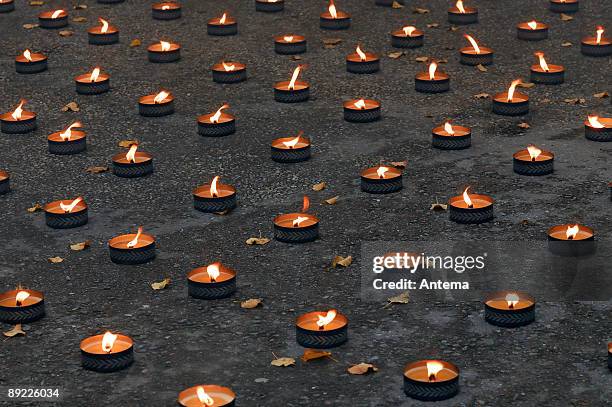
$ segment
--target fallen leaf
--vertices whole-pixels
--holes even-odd
[[[522,226],[526,226],[529,225],[529,220],[525,219],[524,219],[519,222]]]
[[[405,304],[409,303],[409,293],[410,292],[406,291],[396,296],[391,297],[387,299],[388,304],[386,305],[397,304]]]
[[[425,62],[429,61],[429,57],[425,56],[418,56],[420,57],[416,57],[415,60],[417,62]]]
[[[353,260],[351,255],[344,257],[337,255],[332,259],[331,268],[335,268],[339,266],[345,267],[345,268],[351,265]]]
[[[398,51],[396,52],[392,52],[388,53],[388,57],[394,59],[398,59],[405,54],[404,53],[403,51]]]
[[[444,58],[442,59],[437,59],[436,62],[440,64],[443,64],[448,63],[448,59]]]
[[[364,362],[352,366],[347,369],[348,373],[352,374],[353,375],[363,375],[372,372],[377,372],[379,369],[373,365],[368,363],[363,363]]]
[[[60,263],[64,261],[64,259],[58,256],[49,258],[48,257],[48,261],[55,264],[58,263]]]
[[[242,301],[240,305],[242,309],[251,309],[256,308],[263,305],[262,303],[262,299],[247,299],[249,300]]]
[[[342,39],[336,38],[326,38],[328,39],[323,39],[324,48],[329,49],[334,47],[342,42]]]
[[[295,364],[295,360],[294,358],[286,357],[280,357],[282,358],[277,358],[271,361],[271,365],[274,366],[281,367],[285,367],[294,366]]]
[[[324,202],[330,205],[335,205],[337,202],[340,196],[334,196],[334,197],[327,199]]]
[[[517,125],[520,128],[525,129],[529,129],[531,126],[526,122],[522,122]]]
[[[59,31],[59,35],[63,37],[69,37],[73,35],[74,33],[73,31],[69,30],[61,30],[63,31]]]
[[[27,212],[30,213],[32,213],[43,210],[43,206],[41,204],[37,203],[35,203],[33,207],[27,208]]]
[[[138,39],[134,39],[130,42],[129,46],[132,47],[137,47],[141,45],[141,41]]]
[[[310,362],[308,361],[324,358],[329,358],[333,360],[332,356],[331,358],[332,353],[331,352],[313,349],[305,349],[304,353],[301,357],[302,362]]]
[[[119,141],[118,146],[121,147],[125,148],[129,148],[133,145],[135,144],[139,145],[138,140],[134,139],[132,140],[123,140]]]
[[[447,204],[437,203],[438,202],[431,204],[430,210],[433,211],[445,211],[448,209],[448,205]]]
[[[573,17],[569,15],[562,13],[560,15],[560,19],[563,21],[569,21],[573,20]]]
[[[75,9],[87,9],[88,6],[84,4],[79,4],[72,7]]]
[[[312,190],[315,191],[321,191],[325,189],[327,185],[326,184],[325,182],[321,182],[312,186]]]
[[[480,71],[483,72],[487,72],[488,70],[484,65],[480,64],[478,64],[477,66],[476,64],[476,68]]]
[[[302,60],[302,57],[298,55],[295,55],[291,56],[291,58],[292,60],[297,61]]]
[[[161,290],[165,288],[169,285],[171,281],[170,278],[164,278],[163,280],[159,282],[155,282],[151,283],[151,288],[154,290]]]
[[[11,330],[4,332],[3,331],[3,335],[10,338],[18,335],[22,335],[25,336],[26,334],[26,332],[22,330],[22,325],[20,324],[16,324]]]
[[[572,42],[566,41],[562,43],[561,46],[564,47],[570,47],[574,44],[570,43]]]
[[[490,95],[486,93],[482,93],[474,95],[475,98],[480,99],[485,99],[490,97]]]
[[[607,92],[602,92],[592,95],[596,98],[606,98],[610,96],[611,95]]]
[[[86,22],[87,20],[87,18],[80,16],[76,16],[78,17],[75,17],[71,20],[74,22],[80,23],[81,22]]]
[[[399,169],[405,169],[407,166],[407,161],[402,161],[398,162],[391,162],[391,166],[392,166]]]
[[[39,24],[26,23],[21,26],[25,29],[31,29],[39,27]]]
[[[453,31],[454,32],[458,30],[460,28],[458,27],[453,25],[449,27],[449,31]]]
[[[439,27],[439,23],[431,23],[426,25],[428,26],[426,27],[431,28],[435,28]]]
[[[430,10],[428,9],[417,7],[416,7],[411,11],[415,14],[426,14],[430,12]]]
[[[566,98],[568,99],[564,99],[564,102],[568,104],[583,104],[587,101],[586,100],[585,98]]]
[[[30,6],[40,6],[44,5],[44,1],[38,0],[33,0],[29,2]]]
[[[217,212],[213,212],[213,214],[220,216],[224,216],[230,213],[232,209],[225,209],[225,210]]]
[[[61,110],[63,112],[71,111],[74,112],[79,112],[80,110],[80,109],[79,105],[75,102],[69,102],[69,103],[62,107]]]
[[[91,246],[91,241],[89,240],[87,240],[85,241],[73,244],[70,245],[70,249],[74,251],[81,251],[86,249]]]
[[[523,82],[519,82],[517,86],[523,88],[531,88],[535,86],[535,83]]]
[[[392,6],[393,9],[399,9],[404,7],[405,6],[396,1],[393,1]]]
[[[260,238],[254,237],[252,237],[246,240],[246,242],[247,245],[264,245],[270,242],[270,239],[268,238],[258,237]]]
[[[88,167],[86,170],[86,172],[94,174],[102,173],[110,171],[108,166],[91,166],[93,167]]]

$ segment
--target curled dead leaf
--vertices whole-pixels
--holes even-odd
[[[95,174],[107,172],[110,170],[108,166],[91,166],[93,167],[88,167],[86,170],[86,172],[93,174]]]
[[[562,43],[561,46],[564,47],[570,47],[574,44],[570,43],[572,42],[566,41]]]
[[[74,33],[73,31],[69,30],[62,30],[61,32],[60,30],[58,34],[63,37],[69,37],[73,35]]]
[[[82,22],[86,22],[87,20],[87,18],[86,17],[78,16],[72,19],[73,22],[81,23]]]
[[[445,211],[448,209],[448,205],[446,204],[436,202],[436,203],[431,204],[430,210],[433,211]]]
[[[484,65],[480,64],[479,64],[475,66],[477,67],[476,68],[481,72],[487,72],[488,70]]]
[[[348,373],[352,374],[353,375],[363,375],[372,372],[376,372],[380,369],[371,364],[362,362],[362,363],[357,364],[352,366],[347,369]]]
[[[427,62],[429,61],[429,57],[425,56],[418,56],[420,57],[416,57],[415,60],[417,62]]]
[[[491,96],[487,93],[481,93],[474,95],[474,98],[479,99],[485,99],[490,97]]]
[[[55,264],[60,263],[64,261],[64,259],[58,256],[53,257],[49,258],[48,257],[48,261]]]
[[[30,7],[31,6],[40,6],[44,5],[44,1],[38,0],[33,0],[29,2]]]
[[[285,367],[294,366],[295,364],[295,360],[294,358],[286,357],[281,357],[279,358],[275,358],[275,359],[271,361],[271,365],[274,366],[281,367]]]
[[[392,6],[393,9],[399,9],[404,7],[405,6],[396,1],[393,1]]]
[[[132,145],[137,144],[137,145],[139,144],[138,140],[134,139],[132,140],[123,140],[119,141],[118,146],[124,148],[130,148]]]
[[[39,24],[26,23],[21,26],[25,29],[31,29],[39,27]]]
[[[531,126],[526,122],[522,122],[518,124],[517,127],[524,129],[529,129]]]
[[[430,10],[425,8],[417,7],[416,7],[411,11],[415,14],[426,14],[430,12]]]
[[[264,245],[270,242],[270,240],[269,238],[259,237],[252,237],[246,240],[246,242],[247,245]]]
[[[391,166],[392,166],[399,169],[405,169],[407,166],[407,161],[401,161],[397,162],[391,162]]]
[[[409,303],[409,293],[410,292],[406,291],[398,295],[388,298],[387,301],[388,302],[387,306],[389,306],[393,304],[405,304]]]
[[[404,52],[402,51],[398,51],[396,52],[391,52],[387,54],[388,57],[392,59],[398,59],[404,55]]]
[[[603,92],[597,93],[593,95],[596,98],[606,98],[610,96],[610,95],[607,91]]]
[[[298,55],[293,55],[292,57],[291,55],[291,60],[296,61],[302,60],[302,57]]]
[[[43,206],[41,204],[37,203],[35,203],[33,207],[27,208],[27,212],[30,213],[32,213],[43,210]]]
[[[130,42],[129,47],[137,47],[141,45],[141,41],[138,39],[134,39]]]
[[[428,26],[426,27],[431,28],[435,28],[439,27],[439,23],[431,23],[426,25]]]
[[[329,205],[335,205],[340,197],[341,196],[334,196],[334,197],[327,199],[324,202]]]
[[[75,102],[69,102],[69,103],[62,107],[61,110],[62,112],[66,112],[70,111],[75,112],[79,112],[80,110],[80,109],[79,105]]]
[[[325,189],[327,185],[326,184],[325,182],[321,182],[312,186],[312,190],[315,191],[321,191]]]
[[[583,104],[587,101],[586,100],[585,98],[568,98],[564,99],[564,102],[568,104]]]
[[[22,325],[20,324],[16,324],[11,330],[4,332],[3,331],[3,335],[10,338],[10,337],[14,337],[18,335],[26,336],[26,332],[22,330]]]
[[[338,255],[337,255],[332,259],[331,268],[335,268],[339,266],[345,267],[345,268],[351,265],[353,260],[352,256],[343,257]]]
[[[525,82],[519,82],[517,86],[523,88],[531,88],[535,86],[535,83]]]
[[[563,21],[570,21],[574,19],[572,16],[562,13],[560,15],[560,19]]]
[[[241,302],[240,306],[244,309],[251,309],[256,308],[263,305],[262,299],[256,298],[253,299],[249,299]]]
[[[165,288],[169,285],[171,281],[170,278],[164,278],[162,281],[158,282],[154,282],[150,284],[152,289],[155,290],[161,290]]]
[[[457,26],[452,25],[449,27],[449,31],[456,32],[454,31],[458,31],[459,27]]]
[[[301,357],[300,359],[304,362],[310,362],[308,361],[324,358],[329,358],[333,360],[331,352],[321,350],[313,349],[305,349],[304,353]]]
[[[87,5],[83,4],[78,4],[73,7],[75,10],[78,9],[87,9],[88,7]]]
[[[74,251],[81,251],[86,249],[90,247],[91,243],[90,239],[85,241],[72,244],[70,245],[70,249]]]
[[[231,209],[225,209],[225,210],[217,212],[213,212],[213,214],[220,216],[224,216],[228,214],[233,210]]]
[[[329,49],[333,48],[342,42],[342,39],[336,38],[328,38],[322,40],[325,49]]]

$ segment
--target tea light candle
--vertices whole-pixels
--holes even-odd
[[[221,17],[215,18],[209,20],[207,26],[207,31],[209,35],[219,36],[223,36],[236,35],[238,31],[238,26],[236,20],[229,16],[225,11]]]
[[[341,30],[349,28],[351,23],[351,18],[349,14],[343,11],[337,9],[335,5],[334,0],[330,0],[327,11],[323,12],[320,16],[320,28],[324,29],[333,30]]]
[[[377,121],[381,118],[381,105],[379,101],[368,99],[352,99],[346,101],[343,103],[344,111],[344,119],[347,121],[361,123]]]
[[[231,296],[236,290],[236,272],[218,261],[207,266],[199,267],[191,271],[188,275],[188,295],[194,298],[209,300],[221,299]]]
[[[151,44],[148,48],[148,61],[155,63],[168,63],[178,61],[181,57],[181,46],[177,43],[165,41],[161,41],[158,43]]]
[[[10,192],[10,175],[7,171],[3,170],[0,169],[0,195],[6,194],[6,193]]]
[[[156,246],[154,237],[150,235],[143,233],[143,227],[140,226],[136,234],[131,233],[114,237],[108,242],[110,257],[112,262],[118,264],[134,265],[147,263],[155,258],[156,254],[155,250]]]
[[[39,25],[42,28],[51,29],[62,28],[68,26],[68,12],[59,8],[58,10],[47,11],[43,12],[38,15]]]
[[[285,81],[277,82],[274,86],[274,96],[276,101],[283,103],[294,103],[306,101],[309,97],[309,85],[307,82],[298,80],[302,67],[300,64],[299,66],[295,68],[290,81]]]
[[[233,186],[219,183],[219,176],[215,176],[210,184],[205,184],[198,187],[193,190],[194,207],[197,210],[208,213],[217,213],[231,210],[236,207],[236,191]]]
[[[186,407],[200,407],[204,406],[209,407],[231,407],[235,406],[236,395],[232,390],[226,387],[216,385],[206,384],[191,387],[180,392],[178,398],[179,405]]]
[[[347,71],[351,73],[362,74],[368,74],[377,72],[380,68],[380,62],[379,57],[375,54],[367,52],[362,51],[359,45],[357,45],[355,52],[347,55],[346,60],[346,67]]]
[[[107,45],[114,44],[119,42],[119,31],[116,27],[109,25],[108,21],[107,21],[99,17],[100,26],[93,27],[88,30],[88,40],[89,44],[96,45]]]
[[[424,32],[420,30],[413,26],[408,25],[403,27],[402,28],[391,33],[391,45],[396,48],[415,48],[423,46],[424,40]]]
[[[7,13],[12,11],[15,9],[14,2],[13,0],[0,0],[0,13]]]
[[[182,14],[182,8],[180,2],[170,1],[155,3],[152,6],[152,18],[158,20],[172,20],[180,18]]]
[[[13,325],[17,324],[33,322],[41,318],[45,315],[45,311],[44,296],[42,292],[29,289],[19,288],[1,293],[0,294],[0,321]]]
[[[17,73],[26,74],[30,74],[42,72],[46,70],[48,66],[47,62],[47,58],[44,54],[40,53],[34,53],[27,49],[21,54],[15,58],[15,68]]]
[[[521,79],[517,79],[512,82],[507,92],[497,93],[492,99],[492,112],[500,115],[511,116],[523,115],[529,112],[529,97],[522,93],[516,91],[516,86],[521,83]]]
[[[224,110],[229,108],[230,104],[223,104],[216,112],[202,115],[197,118],[198,126],[198,134],[207,137],[220,137],[233,134],[236,130],[236,121],[235,116],[225,112]]]
[[[531,323],[535,320],[535,308],[536,304],[535,299],[526,293],[515,291],[498,291],[490,294],[484,299],[485,317],[485,321],[493,325],[504,327],[517,327],[527,325]]]
[[[458,0],[455,6],[450,8],[448,11],[448,22],[452,24],[461,25],[473,24],[478,22],[478,10],[473,7],[465,7],[462,0]]]
[[[285,137],[274,139],[271,145],[271,160],[282,163],[293,163],[305,161],[309,159],[311,155],[311,143],[309,139],[303,136],[303,131],[301,131],[294,137]]]
[[[95,95],[104,93],[110,90],[110,75],[102,72],[100,67],[95,67],[92,72],[79,75],[75,77],[76,93],[84,95]]]
[[[424,93],[440,93],[448,91],[450,88],[450,79],[449,75],[443,72],[439,72],[437,69],[438,65],[435,61],[432,61],[429,66],[428,72],[419,72],[415,77],[415,90]]]
[[[128,367],[134,362],[133,351],[133,340],[128,336],[118,333],[113,334],[109,330],[103,334],[95,335],[82,340],[80,344],[82,367],[85,369],[105,373],[118,371]]]
[[[274,226],[274,236],[276,240],[287,243],[304,243],[316,240],[319,236],[319,219],[312,215],[306,213],[309,208],[309,200],[307,196],[304,196],[303,203],[303,207],[301,213],[292,213],[279,215],[273,220]]]
[[[481,65],[489,65],[493,63],[494,51],[490,48],[478,45],[474,38],[464,33],[464,37],[470,42],[470,46],[466,47],[460,49],[460,62],[463,64],[472,66]]]
[[[214,82],[219,83],[236,83],[244,81],[247,79],[246,65],[239,62],[227,61],[223,61],[213,65],[212,68],[212,77]]]
[[[348,339],[348,321],[347,317],[335,310],[335,308],[327,311],[315,311],[304,314],[298,317],[296,321],[296,339],[298,344],[306,348],[325,349],[336,347],[345,343]]]
[[[51,154],[64,155],[70,155],[77,154],[86,150],[87,146],[86,141],[86,134],[83,130],[72,130],[76,128],[81,129],[82,125],[78,120],[70,125],[62,131],[54,132],[47,137],[48,143],[48,149]]]
[[[296,34],[287,34],[285,35],[281,35],[274,37],[275,49],[275,53],[283,55],[292,55],[304,53],[307,51],[307,44],[306,39],[304,36]]]
[[[445,400],[454,397],[459,391],[459,377],[460,375],[458,367],[448,362],[440,360],[421,360],[408,364],[404,369],[404,391],[407,396],[417,400],[428,401],[436,401]]]
[[[549,0],[549,10],[553,12],[560,13],[573,13],[579,11],[579,0]]]
[[[265,12],[278,12],[284,10],[284,0],[255,0],[255,7],[256,11]]]
[[[589,255],[595,250],[595,231],[591,228],[583,225],[577,224],[564,224],[551,227],[547,233],[549,250],[554,254],[565,257],[575,257]]]
[[[612,55],[612,40],[603,36],[604,32],[604,28],[601,25],[596,28],[596,37],[586,37],[582,39],[581,44],[581,50],[582,54],[589,56],[600,57]]]
[[[138,147],[138,144],[133,144],[127,153],[119,153],[112,158],[113,166],[113,173],[117,176],[125,178],[132,178],[145,176],[150,174],[154,171],[153,158],[151,154],[145,152],[137,151]]]
[[[585,136],[588,140],[600,142],[608,142],[612,141],[612,118],[600,117],[596,115],[589,115],[587,119],[584,123],[585,132]]]
[[[10,134],[24,134],[33,131],[37,128],[36,113],[22,109],[26,101],[22,99],[14,111],[5,113],[0,115],[0,129],[3,133]]]
[[[525,149],[520,150],[513,154],[513,168],[514,172],[521,175],[536,176],[551,174],[554,170],[554,154],[551,152],[542,150],[534,145],[530,145]]]
[[[174,97],[170,92],[163,90],[158,93],[144,96],[139,99],[139,114],[146,117],[160,117],[174,113]]]
[[[87,205],[82,197],[78,197],[73,200],[61,200],[50,202],[44,206],[46,225],[55,229],[66,229],[78,227],[87,224],[88,220],[88,209]]]
[[[469,194],[468,191],[470,187],[467,187],[461,195],[450,198],[449,203],[449,210],[450,220],[458,223],[467,224],[477,224],[486,222],[492,220],[494,216],[494,199],[486,195],[474,194]]]
[[[532,20],[533,21],[519,23],[517,26],[517,38],[522,40],[533,41],[543,40],[548,38],[548,25],[543,23]]]
[[[531,66],[531,76],[530,78],[531,82],[543,84],[560,84],[564,82],[564,74],[565,68],[561,65],[555,65],[547,63],[542,52],[537,52],[533,54],[539,59],[539,64],[535,64]]]
[[[436,127],[432,130],[432,147],[444,150],[459,150],[471,147],[471,129],[468,127],[456,125],[452,125],[450,122],[446,122],[444,125]]]
[[[403,188],[402,172],[399,168],[385,166],[369,167],[361,172],[361,190],[368,193],[377,194],[384,194],[396,192]]]

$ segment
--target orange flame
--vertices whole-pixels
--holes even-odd
[[[354,106],[359,109],[365,109],[366,107],[366,105],[364,99],[359,99],[358,101],[354,103]]]
[[[222,62],[223,67],[225,71],[234,71],[236,68],[234,64],[227,64],[224,62]]]
[[[218,263],[213,263],[209,265],[208,265],[206,270],[208,275],[209,275],[211,282],[215,282],[218,277],[219,277],[220,273],[220,263],[216,262]]]
[[[434,80],[435,78],[435,74],[438,64],[434,61],[433,60],[429,66],[429,76],[430,80]]]
[[[130,248],[132,248],[136,246],[141,235],[143,230],[143,228],[141,225],[138,229],[136,236],[135,235],[134,239],[127,243],[127,247]]]
[[[212,123],[218,123],[222,113],[222,110],[229,108],[231,106],[228,104],[224,104],[219,108],[213,116],[211,116],[210,121]]]
[[[28,292],[24,291],[19,291],[16,296],[15,298],[16,300],[16,306],[21,306],[22,304],[30,295]]]
[[[59,17],[64,11],[65,10],[60,9],[59,10],[55,10],[51,17],[53,19],[55,19]]]
[[[529,29],[536,30],[537,26],[537,22],[534,20],[531,21],[526,24],[531,28]]]
[[[310,202],[309,198],[305,195],[303,199],[303,203],[302,212],[305,213],[307,212],[310,206]]]
[[[23,55],[26,59],[27,61],[32,62],[31,53],[29,49],[26,49],[23,53]]]
[[[544,53],[542,52],[535,52],[534,55],[538,57],[540,66],[545,72],[549,72],[549,68],[547,63],[544,57]]]
[[[168,5],[163,5],[161,9],[165,11],[165,10],[169,10],[170,8],[170,6]]]
[[[283,37],[284,41],[289,42],[293,42],[294,36],[290,35],[288,35]]]
[[[212,197],[217,197],[218,195],[218,193],[217,184],[220,177],[219,176],[215,176],[213,179],[213,181],[211,183],[210,189],[210,193]]]
[[[295,147],[299,141],[301,136],[303,135],[303,131],[299,131],[296,137],[288,141],[284,141],[283,143],[287,148],[291,149]]]
[[[327,311],[326,315],[318,315],[318,319],[317,324],[320,330],[321,329],[325,329],[325,327],[333,321],[337,315],[337,311],[333,309],[328,311]]]
[[[379,166],[376,172],[377,172],[378,177],[382,179],[385,178],[385,173],[389,171],[389,167]]]
[[[135,163],[135,158],[136,152],[138,148],[138,144],[135,143],[131,145],[129,150],[126,154],[126,160],[129,162]]]
[[[79,202],[83,201],[83,199],[82,197],[78,197],[72,201],[71,204],[67,205],[66,205],[62,202],[60,202],[60,208],[66,213],[71,213],[72,211],[76,206]]]
[[[460,13],[466,13],[465,8],[464,10],[463,2],[462,0],[458,0],[456,3],[456,6]]]
[[[357,45],[356,50],[356,52],[359,56],[361,61],[366,61],[367,57],[366,55],[361,49],[359,45]]]
[[[402,29],[407,37],[410,37],[412,34],[416,29],[416,27],[412,26],[406,26],[402,28]]]
[[[599,121],[599,117],[597,116],[590,116],[589,114],[588,119],[589,123],[591,127],[596,128],[604,128],[605,126]]]
[[[76,127],[78,128],[82,126],[82,124],[81,123],[77,121],[68,126],[64,131],[59,134],[62,140],[65,141],[70,140],[72,135],[72,128]]]
[[[477,43],[474,39],[474,38],[469,35],[465,34],[464,33],[464,37],[470,42],[476,53],[476,54],[480,54],[480,49]]]
[[[573,226],[572,227],[568,226],[566,232],[566,238],[569,240],[571,240],[575,238],[578,233],[580,229],[578,224],[577,224]]]
[[[227,19],[227,12],[224,12],[221,18],[220,19],[220,24],[225,24]]]
[[[95,82],[98,80],[100,73],[100,67],[95,67],[92,71],[91,75],[90,76],[90,80],[91,82]]]
[[[299,75],[302,68],[301,65],[298,65],[295,69],[292,75],[292,77],[288,86],[289,91],[290,90],[294,90],[295,86],[295,83]]]
[[[169,92],[164,91],[160,91],[155,97],[154,99],[154,103],[158,104],[163,102],[169,95]]]
[[[202,386],[198,386],[196,391],[199,402],[206,406],[213,406],[214,402],[214,399],[207,394]]]
[[[15,109],[11,115],[15,120],[20,120],[22,116],[23,108],[22,109],[23,106],[26,102],[26,100],[22,99],[19,104]]]
[[[455,133],[455,132],[451,123],[450,122],[446,122],[444,125],[444,129],[449,135],[453,136]]]
[[[532,161],[534,161],[539,157],[542,152],[543,151],[534,145],[528,145],[527,149]]]
[[[111,352],[115,342],[117,338],[117,334],[113,334],[109,331],[106,331],[104,335],[102,341],[102,350],[105,352],[109,353]]]
[[[517,85],[521,83],[521,79],[515,79],[511,84],[509,88],[507,96],[507,100],[508,102],[512,102]]]
[[[170,50],[171,46],[170,42],[160,40],[161,51],[166,52]]]
[[[428,379],[432,382],[436,380],[437,375],[444,367],[442,363],[435,361],[428,361],[426,364],[427,371],[428,375]]]
[[[509,308],[512,309],[518,304],[520,298],[519,298],[518,294],[514,293],[510,293],[505,296],[505,299]]]
[[[596,32],[597,37],[596,38],[596,44],[600,45],[602,37],[604,32],[604,28],[602,26],[598,26]]]
[[[330,0],[328,8],[328,10],[330,14],[333,19],[337,19],[338,17],[336,8],[333,0]]]
[[[468,193],[468,191],[470,187],[469,186],[464,190],[463,195],[463,199],[465,203],[466,203],[468,208],[473,208],[473,203]]]
[[[109,22],[101,18],[99,18],[99,22],[102,23],[101,33],[107,33],[109,26]]]
[[[297,218],[293,220],[292,226],[295,227],[299,227],[301,223],[308,219],[308,217],[297,216]]]

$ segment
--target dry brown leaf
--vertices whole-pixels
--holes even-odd
[[[324,202],[328,204],[329,205],[335,205],[340,197],[341,196],[334,196],[334,197],[327,199]]]
[[[49,258],[48,257],[48,261],[55,264],[60,263],[64,261],[64,259],[58,256],[53,257]]]
[[[392,166],[399,169],[405,169],[407,166],[407,161],[401,161],[397,162],[391,162],[391,166]]]
[[[585,98],[566,98],[568,99],[564,99],[564,102],[568,104],[583,104],[587,101],[586,100]]]
[[[72,244],[70,245],[70,249],[74,251],[81,251],[86,249],[90,247],[91,243],[90,239],[85,241]]]
[[[155,290],[161,290],[165,288],[169,285],[171,281],[170,278],[164,278],[162,281],[158,282],[154,282],[150,284],[152,289]]]
[[[363,375],[372,372],[376,372],[380,369],[371,364],[362,362],[362,363],[357,364],[352,366],[347,369],[348,373],[352,374],[353,375]]]
[[[252,237],[246,240],[246,242],[247,245],[264,245],[270,242],[270,240],[269,238],[259,237]]]
[[[458,30],[460,28],[458,27],[453,25],[449,27],[449,31],[453,31],[454,32]]]
[[[444,58],[440,59],[437,59],[436,62],[440,64],[443,64],[448,63],[448,59]]]
[[[58,34],[63,37],[69,37],[73,35],[74,33],[73,31],[69,30],[62,30],[61,32],[60,30]]]
[[[387,54],[389,58],[394,59],[398,59],[405,54],[404,53],[403,51],[398,51],[396,52],[391,52]]]
[[[531,88],[535,86],[535,83],[525,82],[519,82],[517,86],[523,88]]]
[[[331,358],[332,353],[327,351],[320,350],[314,349],[305,349],[304,353],[301,357],[302,362],[310,362],[308,361],[324,358],[329,358],[333,360],[332,356]]]
[[[525,129],[529,129],[531,126],[526,122],[522,122],[517,125],[520,128]]]
[[[416,7],[411,11],[415,14],[426,14],[430,12],[430,10],[425,8]]]
[[[572,16],[562,13],[560,15],[560,19],[563,21],[570,21],[574,19]]]
[[[435,28],[439,27],[439,23],[431,23],[426,25],[428,26],[426,27],[431,28]]]
[[[213,214],[220,216],[224,216],[228,214],[233,210],[231,209],[225,209],[225,210],[217,212],[213,212]]]
[[[574,44],[570,43],[572,42],[566,41],[562,43],[561,46],[564,47],[570,47]]]
[[[312,190],[315,191],[321,191],[325,189],[327,185],[326,184],[325,182],[321,182],[312,186]]]
[[[274,366],[281,367],[285,367],[294,366],[295,364],[295,360],[294,358],[286,357],[282,357],[280,358],[275,358],[275,359],[271,361],[271,365]]]
[[[249,299],[241,302],[240,306],[244,309],[251,309],[256,308],[263,305],[262,300],[263,299]]]
[[[483,72],[487,72],[488,70],[484,65],[480,64],[478,64],[477,66],[476,64],[476,68],[480,71]]]
[[[333,258],[331,265],[332,268],[335,268],[339,266],[345,267],[345,268],[351,265],[353,260],[352,256],[343,257],[338,255]]]
[[[95,174],[107,172],[109,171],[109,167],[107,166],[91,166],[93,167],[88,167],[86,170],[86,172],[93,174]]]
[[[83,4],[79,4],[72,7],[75,9],[87,9],[88,7],[87,5]]]
[[[10,338],[10,337],[14,337],[18,335],[22,335],[25,336],[26,334],[26,332],[22,330],[22,325],[20,324],[16,324],[11,330],[4,332],[3,331],[3,335]]]
[[[447,204],[437,203],[438,202],[431,204],[430,210],[433,211],[445,211],[448,209],[448,205]]]
[[[141,41],[138,39],[134,39],[130,42],[129,46],[132,47],[137,47],[141,45]]]
[[[429,57],[425,56],[418,56],[420,57],[416,57],[415,60],[417,62],[425,62],[429,61]]]
[[[393,1],[392,6],[393,9],[399,9],[404,7],[405,6],[396,1]]]
[[[592,95],[596,98],[606,98],[610,96],[611,95],[607,92],[602,92]]]
[[[388,305],[393,304],[405,304],[409,303],[409,293],[410,292],[406,291],[396,296],[391,297],[387,299]]]
[[[26,23],[21,26],[25,29],[31,29],[39,27],[39,24]]]
[[[30,1],[29,5],[32,6],[40,6],[44,5],[44,1],[38,0],[34,0]]]
[[[43,206],[41,204],[37,203],[35,203],[33,207],[27,208],[27,212],[30,213],[32,213],[43,210]]]
[[[298,55],[295,55],[291,56],[291,58],[292,60],[297,61],[302,60],[302,57]]]
[[[486,93],[482,93],[474,95],[475,98],[480,99],[485,99],[490,97],[490,95]]]
[[[87,18],[86,17],[78,16],[72,19],[73,22],[81,23],[82,22],[86,22],[87,20]]]
[[[61,110],[63,112],[71,111],[74,112],[79,112],[80,110],[80,109],[79,105],[75,102],[69,102],[69,103],[62,107]]]
[[[132,140],[123,140],[119,141],[118,145],[119,147],[128,148],[135,144],[139,144],[138,141],[139,140],[134,139]]]

